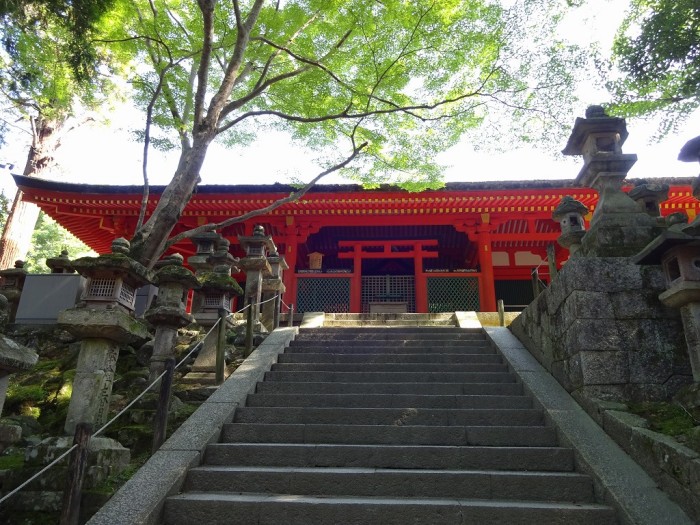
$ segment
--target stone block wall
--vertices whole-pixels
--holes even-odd
[[[679,310],[665,307],[657,298],[666,287],[661,267],[634,265],[625,257],[576,257],[567,262],[548,288],[533,301],[511,325],[511,329],[529,350],[557,379],[574,396],[631,402],[668,399],[681,387],[693,381]]]

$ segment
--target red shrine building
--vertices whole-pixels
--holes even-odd
[[[548,279],[547,248],[551,244],[558,268],[568,259],[568,251],[557,244],[561,227],[552,220],[552,212],[567,194],[589,207],[588,222],[599,198],[595,190],[573,187],[572,181],[522,181],[518,182],[449,183],[441,190],[410,193],[390,186],[368,191],[353,185],[318,185],[302,198],[249,221],[218,231],[232,243],[231,252],[240,258],[245,255],[238,244],[238,235],[251,235],[255,224],[261,224],[273,239],[290,268],[284,275],[284,302],[295,305],[295,311],[358,312],[389,311],[402,312],[495,311],[498,298],[513,307],[529,304],[533,297],[531,271],[540,267],[540,275]],[[15,180],[25,199],[38,205],[47,214],[100,254],[107,252],[114,237],[132,237],[141,201],[141,187],[70,184],[16,176]],[[291,186],[277,184],[264,186],[242,185],[202,185],[187,206],[173,234],[265,207],[295,191]],[[661,215],[684,211],[692,221],[700,206],[692,196],[691,179],[664,179],[669,186],[669,198],[661,204]],[[196,251],[193,243],[186,239],[170,249],[187,257]],[[148,209],[152,212],[162,188],[152,188]]]

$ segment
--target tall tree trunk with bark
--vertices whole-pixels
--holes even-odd
[[[35,204],[24,201],[22,192],[18,190],[16,194],[5,225],[0,241],[0,269],[12,268],[16,260],[25,258],[30,247],[32,235],[37,221],[40,209]],[[33,120],[32,131],[33,135],[32,144],[29,150],[23,174],[29,177],[38,177],[47,172],[53,164],[54,154],[60,143],[59,132],[65,122],[39,117]]]
[[[215,135],[211,132],[196,136],[191,147],[187,148],[182,152],[175,175],[162,194],[152,215],[135,234],[131,242],[131,256],[148,268],[152,268],[165,250],[168,239],[173,229],[177,224],[200,179],[199,174],[207,153],[208,148]]]

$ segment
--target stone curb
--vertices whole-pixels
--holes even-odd
[[[700,454],[667,436],[648,429],[646,420],[631,413],[600,407],[599,411],[602,418],[602,427],[634,460],[638,462],[661,487],[691,516],[700,523]]]
[[[619,447],[546,370],[539,363],[507,328],[486,327],[485,332],[504,357],[526,388],[543,408],[552,425],[556,427],[562,443],[574,447],[577,467],[593,477],[596,491],[606,503],[614,507],[622,525],[678,525],[694,523],[657,485],[653,479]]]
[[[178,492],[182,486],[188,469],[201,463],[204,451],[207,445],[218,440],[223,425],[232,419],[235,409],[244,403],[247,395],[254,390],[256,384],[277,360],[278,356],[298,332],[295,328],[279,328],[271,333],[257,348],[161,447],[130,480],[121,487],[100,511],[89,520],[89,525],[152,525],[161,523],[165,498]]]

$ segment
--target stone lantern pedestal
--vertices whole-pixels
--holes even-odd
[[[240,245],[246,250],[246,257],[240,260],[240,264],[246,273],[246,278],[245,299],[246,305],[252,305],[253,325],[255,330],[259,332],[260,320],[260,307],[258,306],[261,302],[262,296],[263,275],[271,275],[272,269],[267,259],[267,253],[272,252],[276,252],[276,247],[270,236],[265,235],[263,227],[257,224],[254,228],[253,236],[239,236]]]
[[[183,259],[181,255],[177,254],[159,261],[155,266],[156,271],[153,282],[158,286],[158,294],[156,302],[145,314],[145,319],[156,327],[152,357],[150,363],[150,382],[163,372],[166,360],[175,356],[173,350],[177,333],[177,329],[191,324],[194,320],[193,316],[186,312],[187,295],[190,289],[199,289],[199,282],[191,271],[183,267]]]
[[[583,156],[584,164],[576,179],[576,185],[596,189],[600,197],[592,218],[589,232],[582,238],[581,255],[603,257],[624,257],[636,254],[661,231],[653,218],[640,208],[638,204],[621,189],[624,180],[637,159],[636,155],[622,153],[622,146],[628,135],[624,119],[608,117],[600,106],[590,106],[586,112],[586,118],[577,119],[563,154]]]
[[[120,345],[142,343],[150,337],[146,325],[133,317],[137,288],[150,282],[148,270],[128,256],[129,242],[123,239],[116,239],[112,245],[112,254],[73,260],[73,267],[88,280],[78,306],[61,312],[58,317],[58,324],[81,340],[81,346],[66,423],[64,429],[66,433],[72,435],[78,422],[93,424],[95,430],[106,421],[114,374]]]
[[[116,239],[112,245],[112,253],[99,256],[81,258],[72,262],[73,268],[87,280],[83,293],[77,307],[60,312],[57,324],[80,339],[80,351],[64,430],[67,435],[56,438],[48,438],[26,452],[27,461],[40,464],[49,462],[72,446],[75,429],[78,423],[89,424],[95,433],[107,420],[112,387],[120,346],[126,344],[140,344],[150,337],[146,325],[141,321],[133,317],[137,288],[150,282],[150,275],[147,269],[129,257],[129,243],[124,239]],[[124,470],[129,464],[130,452],[113,439],[100,436],[92,436],[88,446],[88,466],[85,476],[85,487],[92,487],[102,482],[109,476]],[[62,475],[59,468],[48,483],[61,483]]]
[[[269,254],[267,259],[271,268],[270,276],[263,276],[262,287],[262,299],[263,303],[262,308],[262,321],[268,331],[272,331],[279,326],[279,321],[281,301],[281,295],[286,289],[282,277],[282,272],[289,268],[284,257],[280,256],[275,250]]]

